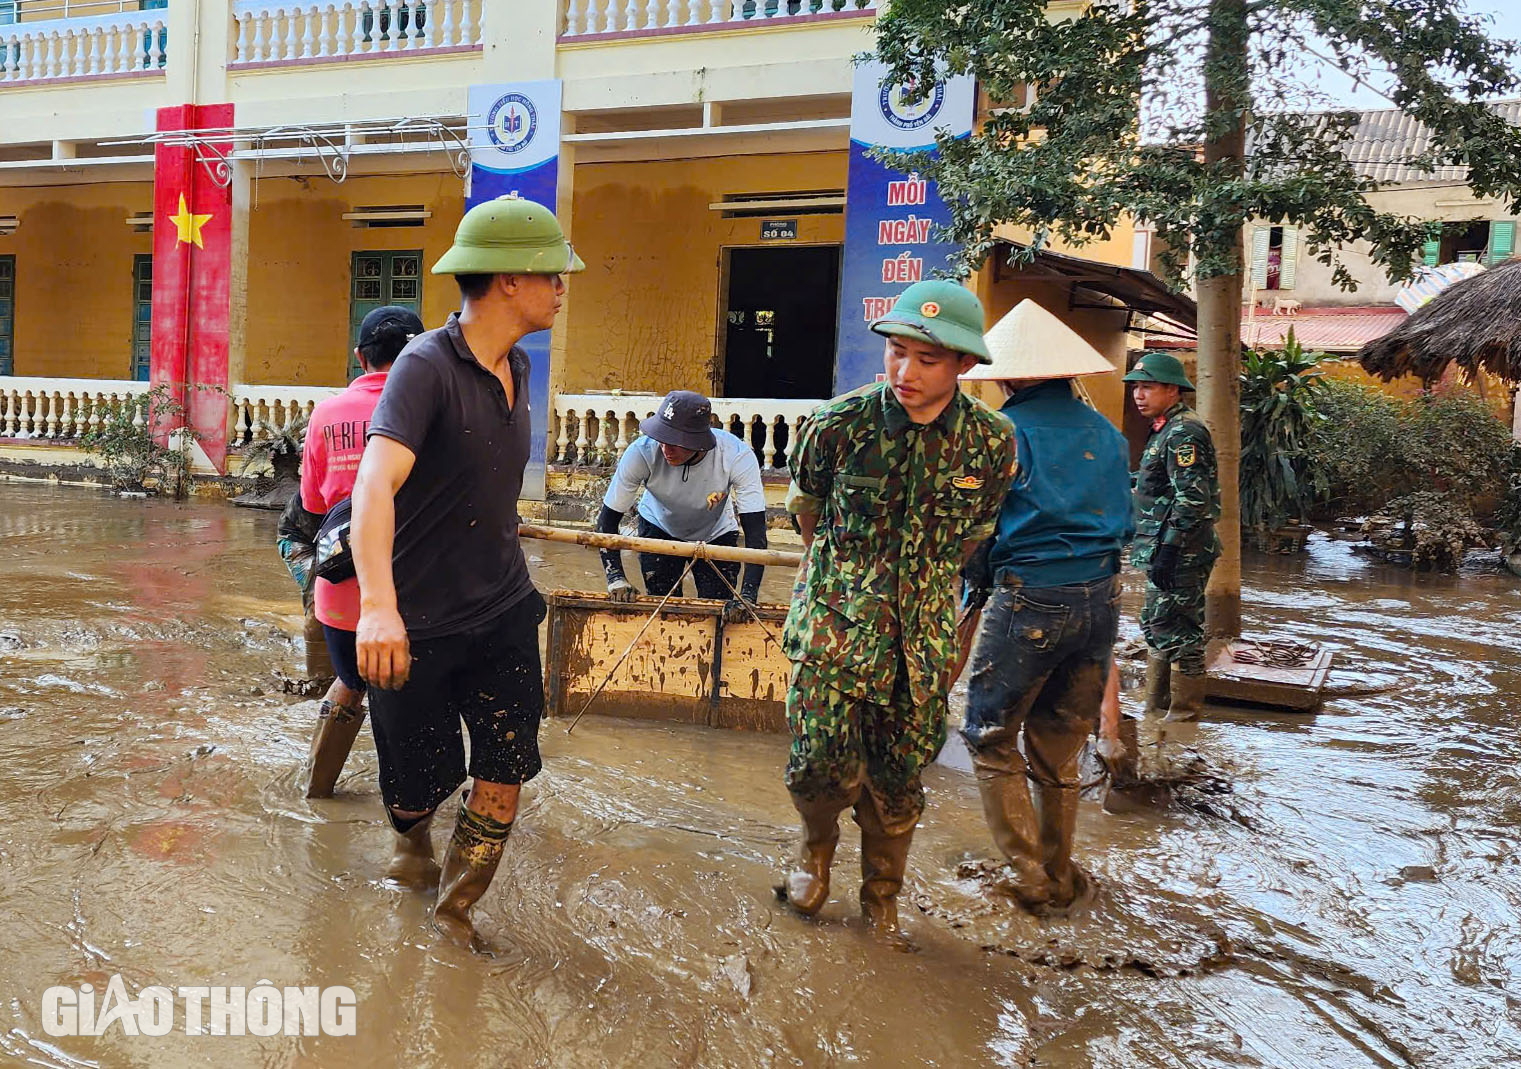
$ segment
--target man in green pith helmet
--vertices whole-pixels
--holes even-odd
[[[1166,352],[1146,351],[1127,375],[1138,411],[1151,422],[1152,431],[1135,478],[1136,535],[1131,561],[1148,575],[1141,625],[1148,647],[1146,715],[1165,710],[1167,721],[1197,720],[1203,704],[1205,685],[1205,589],[1220,547],[1215,528],[1221,509],[1214,441],[1202,418],[1182,400],[1182,392],[1195,390],[1180,362]]]
[[[478,946],[469,911],[490,885],[516,815],[521,785],[541,771],[537,735],[544,697],[537,630],[547,610],[529,575],[518,539],[518,500],[530,447],[529,358],[517,344],[525,335],[552,327],[565,290],[564,274],[585,269],[548,207],[506,196],[477,205],[462,218],[453,245],[431,270],[455,276],[463,306],[442,328],[417,335],[397,358],[374,411],[353,494],[352,547],[361,593],[356,643],[360,674],[368,682],[383,801],[397,837],[388,879],[422,891],[437,883],[434,925],[457,942]],[[442,867],[435,862],[429,831],[434,811],[467,777],[474,783],[461,807]],[[460,720],[470,731],[468,770]]]
[[[1016,466],[1011,427],[1003,417],[959,392],[958,376],[989,357],[982,337],[983,313],[975,294],[951,281],[912,284],[870,329],[885,337],[885,382],[863,387],[823,405],[805,423],[787,459],[792,476],[787,501],[807,547],[782,642],[793,664],[786,709],[793,740],[784,779],[804,825],[801,855],[778,892],[800,913],[814,915],[826,902],[840,814],[853,806],[862,841],[861,911],[877,935],[898,934],[896,899],[904,877],[910,842],[924,805],[921,775],[945,741],[947,696],[961,652],[956,615],[959,568],[981,541],[990,535]]]

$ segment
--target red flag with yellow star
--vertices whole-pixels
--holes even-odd
[[[214,140],[214,133],[205,147],[158,145],[155,152],[155,213],[151,353],[151,382],[168,385],[186,407],[187,421],[198,433],[198,447],[191,450],[199,465],[225,471],[229,404],[229,344],[231,253],[231,188],[217,156],[231,151],[231,142]],[[158,110],[158,131],[224,131],[232,126],[233,108],[229,105],[185,105]]]

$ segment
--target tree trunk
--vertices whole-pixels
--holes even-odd
[[[1198,366],[1196,371],[1199,412],[1209,426],[1216,448],[1222,510],[1217,529],[1222,547],[1206,592],[1206,632],[1212,638],[1230,638],[1241,634],[1241,553],[1239,495],[1239,374],[1241,274],[1233,274],[1201,280],[1198,285]]]
[[[1199,412],[1209,426],[1217,452],[1222,511],[1217,530],[1222,546],[1206,594],[1206,633],[1212,638],[1230,638],[1241,634],[1241,554],[1239,498],[1241,317],[1243,285],[1242,242],[1245,214],[1232,191],[1205,194],[1207,218],[1218,228],[1219,251],[1233,267],[1229,272],[1198,280],[1198,355],[1197,378]],[[1245,175],[1245,122],[1249,105],[1248,28],[1246,0],[1210,0],[1210,38],[1205,60],[1205,104],[1209,123],[1203,148],[1204,160],[1217,183],[1228,183]]]

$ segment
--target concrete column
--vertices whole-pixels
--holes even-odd
[[[253,181],[253,164],[246,160],[232,161],[231,203],[229,220],[230,236],[228,348],[227,385],[231,388],[245,381],[247,332],[249,300],[248,285],[249,245]]]
[[[552,334],[548,409],[545,415],[547,429],[546,464],[554,463],[557,433],[554,417],[554,399],[562,390],[568,362],[577,355],[568,351],[569,320],[575,305],[577,275],[568,275],[567,291]],[[572,244],[576,245],[573,211],[576,145],[562,143],[559,156],[556,214]],[[587,261],[589,269],[595,270],[595,252],[591,250],[578,250]],[[574,131],[572,117],[566,114],[563,119],[562,135]]]
[[[556,48],[562,0],[484,0],[482,6],[483,82],[539,80],[556,77]]]

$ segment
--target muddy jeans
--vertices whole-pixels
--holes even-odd
[[[985,609],[972,655],[964,738],[974,753],[1011,746],[1023,729],[1029,776],[1038,783],[1060,784],[1087,736],[1097,728],[1099,710],[1117,636],[1120,584],[1118,576],[1055,588],[1020,588],[1017,580],[1000,575]]]

